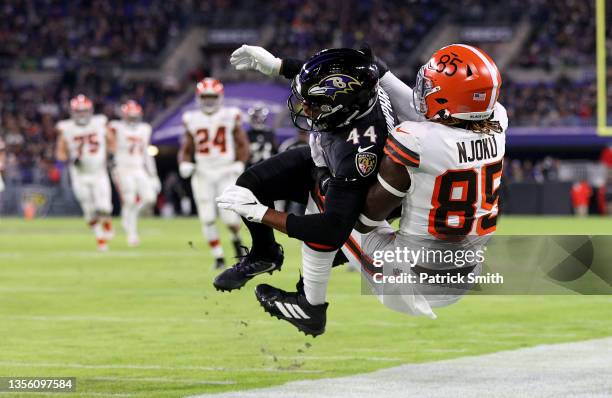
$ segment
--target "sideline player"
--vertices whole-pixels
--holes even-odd
[[[70,100],[71,119],[61,120],[56,126],[58,133],[56,147],[56,159],[62,162],[69,162],[69,170],[73,192],[79,202],[88,225],[93,229],[100,252],[108,250],[108,242],[113,236],[111,220],[112,205],[111,196],[111,188],[107,168],[107,157],[106,116],[99,114],[94,115],[92,101],[84,95],[80,94]]]
[[[247,133],[250,143],[250,158],[248,162],[247,167],[251,166],[269,158],[278,152],[278,146],[276,142],[276,138],[274,132],[265,122],[270,111],[263,104],[257,103],[248,110],[249,120],[249,128]]]
[[[140,241],[137,227],[139,212],[146,206],[154,203],[161,187],[154,159],[149,155],[148,150],[152,130],[151,125],[142,121],[142,108],[136,101],[130,100],[120,106],[121,120],[113,120],[108,125],[109,152],[113,155],[114,166],[112,172],[114,181],[121,198],[122,206],[121,212],[122,218],[122,225],[126,233],[128,246],[134,247],[139,245]]]
[[[222,106],[224,91],[222,83],[216,79],[206,77],[196,85],[196,99],[200,109],[188,111],[183,114],[183,121],[186,131],[178,156],[179,172],[182,178],[191,178],[192,189],[202,227],[202,233],[208,241],[216,262],[214,267],[221,268],[225,266],[224,255],[216,225],[217,211],[214,198],[222,193],[228,186],[232,185],[243,170],[249,157],[249,141],[241,125],[241,112],[238,108]],[[242,255],[243,251],[239,233],[241,221],[238,215],[231,211],[219,210],[219,216],[228,227],[232,234],[233,245],[237,256]]]

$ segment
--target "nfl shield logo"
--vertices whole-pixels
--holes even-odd
[[[377,164],[377,155],[373,153],[369,152],[362,152],[357,154],[355,159],[358,172],[364,177],[366,177],[372,173],[375,169]]]

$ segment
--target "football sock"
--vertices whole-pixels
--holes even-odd
[[[122,223],[128,236],[133,236],[137,233],[137,229],[136,222],[138,209],[136,205],[124,205],[122,209],[122,213],[123,223]]]
[[[112,222],[110,218],[108,217],[104,217],[102,221],[102,225],[105,233],[106,232],[107,233],[112,232]]]
[[[264,224],[251,222],[244,218],[242,218],[250,233],[252,241],[252,245],[250,253],[253,257],[260,258],[271,258],[275,257],[276,249],[274,234],[272,228]],[[239,176],[236,182],[236,185],[249,189],[257,196],[259,196],[258,193],[259,179],[255,174],[248,170]],[[263,200],[259,197],[258,198],[262,204],[271,208],[275,208],[273,201]]]
[[[222,247],[220,244],[218,231],[216,226],[214,222],[210,224],[206,224],[202,226],[202,232],[204,236],[208,241],[212,253],[215,258],[220,258],[224,255]]]
[[[250,233],[252,240],[251,254],[258,258],[269,258],[275,256],[275,240],[272,228],[260,223],[255,223],[242,218]]]
[[[93,230],[95,236],[99,244],[100,243],[104,243],[105,241],[105,233],[101,222],[96,221],[90,224]]]
[[[336,254],[337,250],[331,251],[316,251],[304,244],[302,245],[303,278],[305,295],[308,302],[313,305],[325,304],[327,287],[331,274],[332,263]]]

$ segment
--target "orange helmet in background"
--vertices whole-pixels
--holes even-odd
[[[91,100],[86,96],[81,93],[70,100],[70,111],[71,117],[77,124],[82,125],[87,124],[91,118],[93,114],[93,104]]]
[[[205,78],[196,84],[196,97],[202,111],[210,114],[216,112],[220,107],[223,99],[224,91],[223,85],[219,80],[212,78]]]
[[[472,46],[461,44],[453,44],[437,50],[430,59],[419,71],[413,93],[415,109],[429,119],[452,117],[464,120],[486,120],[490,118],[499,95],[499,90],[502,82],[500,73],[494,61],[482,50]]]
[[[143,114],[142,108],[135,100],[130,100],[125,103],[121,105],[121,115],[123,119],[129,123],[134,123],[139,122],[142,118],[142,112]]]

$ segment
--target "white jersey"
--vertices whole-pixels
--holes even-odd
[[[389,136],[384,152],[395,162],[405,165],[411,176],[411,186],[404,200],[399,233],[415,236],[428,236],[443,239],[468,235],[483,236],[495,232],[500,180],[502,172],[502,162],[505,151],[505,134],[508,124],[506,109],[498,102],[494,109],[494,120],[499,121],[503,130],[501,134],[479,134],[463,129],[449,127],[438,123],[404,121]]]
[[[150,124],[142,122],[134,123],[129,123],[119,120],[114,120],[109,123],[109,128],[114,132],[116,141],[115,163],[118,169],[131,170],[145,168],[146,164],[147,150],[150,140],[152,129]]]
[[[105,169],[107,156],[106,145],[106,128],[107,118],[103,115],[93,115],[90,120],[86,125],[81,125],[77,124],[71,119],[63,120],[57,123],[56,127],[61,133],[67,144],[70,160],[79,159],[79,167],[78,171],[84,173],[95,173]]]
[[[183,115],[183,122],[189,134],[193,137],[195,145],[195,158],[198,171],[209,172],[211,168],[220,167],[232,164],[236,159],[235,142],[233,134],[236,126],[240,124],[240,118],[241,112],[238,108],[232,107],[224,107],[212,114],[207,114],[199,110],[186,111]]]

